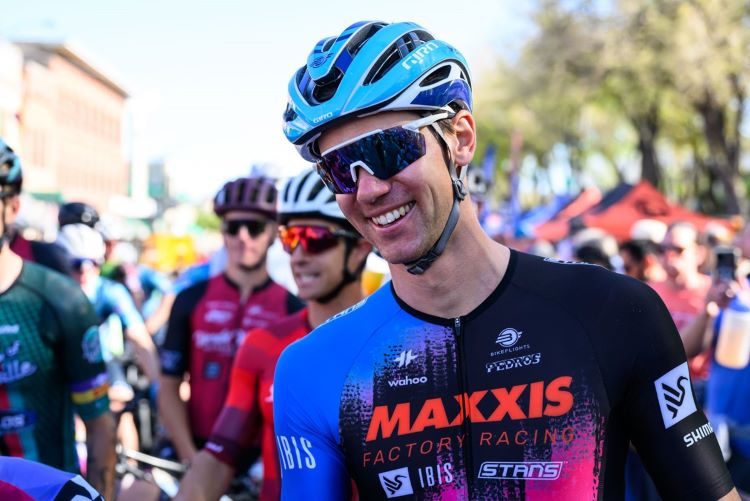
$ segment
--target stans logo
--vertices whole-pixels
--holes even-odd
[[[412,349],[407,351],[402,351],[395,359],[394,357],[394,362],[398,362],[398,367],[408,367],[410,363],[416,359],[418,355],[413,354]]]
[[[522,334],[522,331],[518,331],[513,328],[506,328],[499,333],[496,340],[496,344],[508,348],[514,346],[519,340]]]

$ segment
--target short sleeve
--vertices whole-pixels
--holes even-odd
[[[307,360],[302,360],[299,342],[291,345],[283,352],[278,362],[274,378],[274,422],[277,446],[282,479],[282,500],[295,500],[308,498],[311,492],[316,493],[316,498],[334,501],[351,499],[351,484],[343,453],[335,438],[326,432],[330,427],[323,422],[316,406],[321,400],[316,393],[325,390],[321,388],[310,388],[305,373],[310,365]]]
[[[162,374],[170,376],[182,377],[187,370],[189,363],[191,332],[191,315],[205,288],[205,281],[184,290],[178,294],[172,307],[168,322],[164,341],[159,350]]]
[[[612,294],[617,309],[627,309],[613,315],[629,320],[618,330],[624,335],[629,335],[631,348],[637,351],[627,387],[624,409],[631,431],[631,439],[662,496],[667,499],[719,499],[731,490],[732,483],[712,428],[696,401],[692,389],[685,352],[677,330],[668,311],[657,294],[650,288],[637,283],[638,287],[622,291],[622,295]]]
[[[66,377],[70,384],[72,399],[78,413],[84,420],[92,419],[109,411],[107,392],[109,384],[102,356],[98,326],[98,319],[91,304],[80,289],[72,287],[64,304],[68,311],[62,312],[62,362]]]

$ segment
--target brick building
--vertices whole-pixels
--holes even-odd
[[[20,146],[24,164],[24,189],[28,192],[58,195],[68,201],[77,200],[89,202],[102,211],[106,210],[112,197],[129,195],[129,168],[124,157],[121,133],[125,101],[129,95],[124,89],[75,49],[64,43],[15,42],[23,57],[23,85],[18,119]]]

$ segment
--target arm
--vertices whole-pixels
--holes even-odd
[[[351,484],[343,453],[338,444],[337,437],[331,436],[326,421],[317,407],[320,388],[314,389],[316,381],[312,382],[313,388],[308,388],[311,378],[296,374],[295,369],[311,366],[300,355],[299,345],[292,345],[281,355],[274,378],[274,421],[279,460],[282,474],[281,497],[282,501],[291,501],[309,498],[312,492],[318,498],[333,501],[345,501],[351,499]]]
[[[680,331],[680,336],[684,346],[687,357],[691,358],[701,353],[710,346],[713,332],[713,324],[720,310],[727,307],[735,292],[736,284],[723,282],[718,282],[713,284],[706,295],[704,309],[694,320]]]
[[[125,336],[133,342],[136,358],[139,366],[144,372],[151,382],[159,381],[160,376],[159,365],[156,348],[151,337],[143,324],[139,323],[125,329]]]
[[[662,497],[666,499],[708,499],[717,500],[733,493],[733,485],[711,426],[695,401],[690,382],[687,362],[681,340],[668,312],[656,293],[651,288],[640,287],[613,295],[612,304],[617,304],[610,313],[622,319],[617,336],[630,336],[630,343],[634,349],[634,362],[629,372],[625,399],[622,404],[633,442]]]
[[[197,451],[191,436],[186,403],[179,397],[179,387],[183,379],[163,374],[161,377],[157,402],[159,414],[181,461],[191,461]]]
[[[84,421],[86,428],[87,452],[87,481],[106,499],[114,499],[114,468],[116,459],[115,450],[116,431],[114,421],[111,414],[107,413],[95,418]]]
[[[154,335],[167,321],[173,304],[175,299],[175,295],[171,293],[167,293],[163,297],[157,309],[145,321],[146,328],[151,335]]]
[[[236,471],[228,465],[220,461],[205,449],[195,455],[190,468],[180,483],[180,490],[174,499],[178,501],[206,501],[219,499],[230,485]]]

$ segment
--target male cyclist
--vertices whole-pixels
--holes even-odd
[[[274,382],[274,418],[282,468],[282,499],[350,499],[352,478],[361,498],[462,499],[621,499],[623,495],[623,461],[632,439],[663,496],[670,499],[737,499],[709,423],[694,403],[684,352],[670,316],[654,292],[644,284],[595,266],[544,259],[510,250],[484,235],[460,177],[475,153],[476,133],[468,68],[461,53],[414,23],[361,22],[347,28],[341,35],[321,40],[289,84],[290,100],[284,116],[286,137],[317,167],[350,223],[388,260],[393,280],[361,304],[288,347],[279,359]]]
[[[22,189],[23,173],[19,170],[17,177],[10,183],[6,185],[5,204],[7,208],[4,223],[7,229],[11,250],[25,260],[34,262],[68,275],[72,273],[69,260],[63,249],[54,243],[26,240],[13,225],[20,211],[20,194]],[[15,155],[0,137],[0,164],[7,164]]]
[[[67,277],[31,262],[25,262],[9,248],[6,220],[13,209],[11,200],[21,176],[21,163],[12,150],[3,144],[0,148],[0,449],[0,455],[22,457],[74,473],[79,470],[74,437],[74,411],[82,418],[86,427],[88,454],[87,477],[93,487],[108,497],[112,495],[114,464],[114,423],[108,411],[107,376],[102,358],[96,326],[98,321],[92,307],[78,286]]]
[[[301,309],[302,305],[296,297],[270,279],[266,267],[266,256],[277,230],[275,219],[277,190],[271,180],[264,178],[239,178],[224,185],[214,199],[214,210],[221,219],[221,229],[227,254],[227,263],[224,273],[192,285],[178,294],[169,318],[166,337],[161,351],[162,375],[158,401],[159,412],[179,459],[190,462],[209,437],[215,421],[221,410],[228,390],[231,367],[238,347],[247,331],[253,328],[265,328],[280,319]],[[186,373],[190,376],[190,398],[187,404],[180,399],[179,387]]]
[[[278,217],[281,226],[279,233],[283,247],[290,255],[290,265],[302,300],[307,300],[307,308],[264,329],[254,329],[243,340],[234,363],[227,400],[204,449],[196,457],[187,475],[181,480],[181,499],[217,499],[225,492],[237,470],[248,465],[243,464],[245,450],[254,444],[260,435],[263,461],[263,481],[260,499],[264,501],[277,500],[280,495],[280,481],[273,425],[273,374],[277,359],[282,350],[333,315],[351,306],[362,299],[361,274],[371,246],[360,237],[343,216],[333,196],[314,171],[308,169],[298,176],[290,179],[281,190]]]

